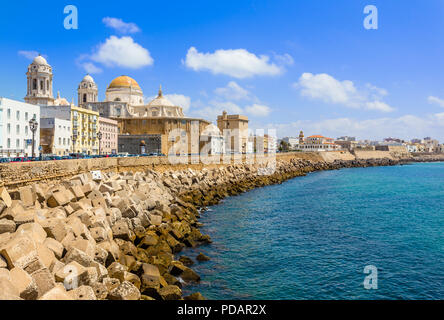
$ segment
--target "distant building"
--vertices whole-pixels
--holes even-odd
[[[29,121],[33,118],[40,124],[40,107],[35,105],[0,97],[0,157],[13,157],[32,156],[32,133],[29,127]],[[35,133],[34,152],[37,157],[39,155],[40,135],[40,131],[38,127]]]
[[[353,140],[337,140],[336,139],[335,144],[339,145],[342,149],[350,151],[352,151],[356,148],[358,144],[357,141]]]
[[[72,125],[70,120],[55,118],[40,118],[40,144],[42,148],[42,153],[45,154],[57,155],[59,156],[68,155],[71,151],[71,125]]]
[[[321,135],[314,135],[307,137],[304,142],[304,144],[299,144],[297,148],[298,150],[307,151],[332,151],[339,150],[340,146],[336,144],[332,138],[325,137]]]
[[[225,110],[222,115],[217,117],[217,126],[224,137],[225,141],[226,151],[230,153],[230,152],[241,153],[253,152],[253,143],[249,143],[248,130],[248,125],[249,121],[247,116],[239,115],[228,115]]]
[[[343,137],[338,137],[336,141],[351,141],[355,142],[356,140],[356,138],[355,137],[345,136],[341,136]]]
[[[118,125],[117,121],[108,118],[98,117],[99,127],[99,132],[101,136],[99,140],[99,153],[104,155],[111,154],[116,154],[118,151]]]
[[[285,137],[281,140],[289,144],[290,149],[293,150],[297,149],[299,144],[301,144],[301,139],[299,138],[289,137]],[[303,142],[303,134],[302,136],[302,144]]]
[[[93,155],[98,153],[98,122],[99,114],[91,109],[78,107],[73,104],[69,104],[64,98],[62,104],[58,105],[41,106],[42,117],[47,118],[57,118],[71,121],[71,139],[72,143],[71,145],[73,153],[83,153]],[[56,104],[58,99],[57,98],[55,102]]]

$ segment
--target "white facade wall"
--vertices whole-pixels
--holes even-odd
[[[39,106],[26,103],[5,98],[0,98],[0,157],[15,157],[32,156],[32,133],[29,127],[29,121],[34,117],[40,126],[40,108]],[[39,156],[40,130],[39,126],[35,133],[35,147],[34,151],[36,156]]]
[[[71,121],[63,119],[55,118],[41,118],[41,128],[54,129],[54,134],[53,147],[56,151],[55,150],[56,155],[66,155],[70,153],[72,148],[71,139]]]

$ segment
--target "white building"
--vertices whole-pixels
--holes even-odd
[[[40,107],[35,105],[0,97],[0,157],[15,157],[32,156],[32,133],[29,127],[29,122],[33,117],[40,126]],[[39,156],[40,129],[37,128],[34,139],[35,142],[34,149],[35,156]]]
[[[60,156],[67,155],[71,152],[72,145],[71,144],[71,121],[69,120],[57,118],[51,117],[53,118],[41,118],[40,131],[40,144],[42,147],[42,153],[47,154],[56,155]]]
[[[411,153],[417,153],[418,151],[418,146],[413,144],[406,144],[407,151]]]
[[[309,152],[328,151],[332,151],[339,150],[341,147],[335,143],[334,144],[334,139],[326,137],[319,135],[315,135],[308,137],[305,139],[303,144],[299,144],[296,149]]]
[[[285,137],[281,140],[289,144],[291,150],[292,149],[296,149],[298,145],[300,140],[298,139],[300,138],[289,137]]]

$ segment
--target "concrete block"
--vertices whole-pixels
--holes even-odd
[[[23,186],[25,187],[20,187],[19,190],[20,198],[23,203],[25,207],[29,207],[33,206],[36,200],[37,200],[37,196],[35,192],[31,186]]]
[[[125,281],[119,285],[119,287],[113,290],[109,293],[108,298],[111,300],[139,300],[141,296],[140,292],[131,282],[127,281]]]
[[[67,190],[63,190],[65,191],[57,191],[52,194],[47,200],[47,204],[50,208],[54,208],[59,206],[63,206],[69,203],[73,197],[73,195],[68,193]]]
[[[37,286],[38,296],[38,298],[42,297],[44,294],[56,286],[55,285],[54,277],[51,273],[47,268],[43,268],[43,269],[38,270],[31,274],[31,276]]]
[[[18,289],[20,297],[26,300],[33,300],[37,299],[38,295],[38,291],[37,286],[32,277],[27,272],[20,268],[13,268],[10,272],[11,281],[14,286]]]
[[[34,260],[37,258],[37,254],[36,245],[34,241],[30,237],[26,236],[16,236],[10,240],[7,244],[0,248],[0,255],[4,257],[7,262],[9,270],[15,267],[24,268]]]
[[[49,269],[53,263],[57,260],[54,253],[48,248],[43,244],[36,244],[38,257],[44,266]]]
[[[65,256],[62,260],[65,264],[69,264],[71,262],[75,261],[79,263],[81,265],[85,267],[90,267],[93,260],[91,257],[84,252],[74,247],[71,247],[68,251]]]
[[[97,298],[92,287],[90,286],[83,285],[73,290],[67,292],[67,294],[74,300],[97,300]]]
[[[38,300],[53,300],[51,301],[58,300],[73,300],[72,298],[66,291],[63,287],[64,286],[55,286],[55,287],[51,289],[42,295]]]
[[[62,244],[58,241],[56,239],[50,238],[46,238],[43,244],[50,250],[52,251],[57,259],[61,259],[63,256],[64,248]]]
[[[37,243],[43,243],[47,236],[46,232],[45,231],[41,225],[37,223],[26,223],[28,224],[23,224],[18,227],[16,231],[17,234],[21,235],[25,235],[29,237],[35,241]]]
[[[0,199],[3,200],[7,207],[11,207],[12,203],[12,200],[6,188],[4,187],[0,187]]]
[[[5,219],[1,219],[0,222],[0,234],[7,233],[14,233],[16,229],[16,225],[14,221]]]

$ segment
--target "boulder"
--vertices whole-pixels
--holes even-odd
[[[97,298],[92,287],[90,286],[83,285],[79,287],[72,290],[67,293],[73,300],[97,300]]]
[[[61,259],[63,256],[64,248],[62,244],[58,241],[56,239],[50,238],[46,238],[43,244],[54,253],[54,254],[57,259]]]
[[[0,199],[5,203],[7,207],[11,207],[12,205],[12,200],[8,192],[5,187],[0,187]]]
[[[211,260],[210,259],[210,258],[204,254],[203,253],[199,253],[199,254],[196,258],[196,260],[202,262]]]
[[[34,300],[38,298],[38,293],[37,286],[32,277],[27,272],[20,268],[13,268],[10,272],[11,281],[13,285],[17,288],[19,292],[19,296],[23,299],[28,300]]]
[[[55,287],[51,289],[42,295],[39,299],[40,300],[73,300],[68,294],[64,288],[62,287],[64,286],[55,286]]]
[[[177,300],[181,299],[182,293],[182,291],[178,286],[174,285],[168,285],[168,286],[161,288],[158,292],[160,296],[163,300]]]
[[[0,249],[0,254],[4,257],[7,262],[9,269],[16,267],[24,269],[36,259],[37,259],[37,252],[35,242],[30,238],[26,236],[16,236]]]
[[[31,274],[31,276],[33,279],[37,287],[38,295],[39,299],[41,297],[47,292],[55,287],[55,284],[54,277],[51,273],[47,268],[43,268],[39,270],[38,270]]]
[[[206,300],[202,295],[200,292],[197,292],[192,294],[188,296],[186,296],[185,295],[184,300]]]
[[[0,234],[7,233],[14,233],[16,229],[16,224],[14,221],[6,219],[1,219],[0,222]]]
[[[126,281],[122,283],[118,287],[111,291],[108,295],[108,299],[113,300],[139,300],[141,296],[140,292],[131,282],[127,281]]]

